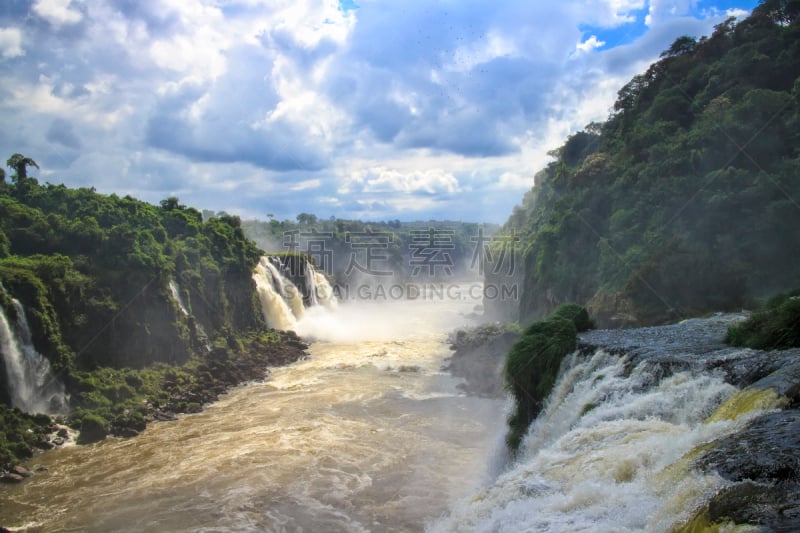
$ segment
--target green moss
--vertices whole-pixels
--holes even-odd
[[[509,420],[509,432],[506,439],[510,450],[516,450],[529,425],[539,413],[556,380],[563,357],[577,348],[577,330],[573,321],[557,316],[553,316],[545,320],[533,323],[525,329],[522,335],[512,347],[506,359],[504,373],[506,384],[515,399],[515,408]]]
[[[86,444],[102,440],[108,434],[110,425],[108,421],[101,416],[91,413],[87,413],[82,418],[80,426],[80,434],[78,438],[78,444]]]
[[[566,303],[558,306],[551,316],[564,318],[573,322],[578,332],[582,332],[595,328],[595,322],[590,318],[586,308],[574,303]]]

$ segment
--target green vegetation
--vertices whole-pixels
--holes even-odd
[[[0,466],[10,464],[32,456],[35,449],[39,448],[42,442],[46,440],[46,436],[52,429],[52,422],[47,415],[29,415],[18,410],[10,408],[0,403]]]
[[[554,161],[536,175],[536,183],[507,221],[504,229],[522,236],[526,277],[520,303],[520,320],[543,318],[563,300],[586,305],[601,327],[654,324],[721,310],[738,310],[760,296],[800,285],[800,231],[800,54],[800,26],[796,2],[769,0],[761,3],[745,21],[730,19],[717,26],[711,36],[702,38],[680,37],[645,73],[636,76],[619,91],[613,114],[603,124],[592,123],[552,153]]]
[[[755,312],[746,320],[729,328],[725,340],[728,344],[757,349],[783,349],[795,347],[800,347],[800,289],[786,293],[782,293],[772,297],[763,307]]]
[[[245,236],[239,218],[223,214],[204,220],[202,214],[171,196],[156,206],[132,198],[98,194],[92,189],[69,189],[63,185],[41,184],[26,171],[39,165],[29,158],[16,153],[6,162],[13,172],[10,182],[0,179],[0,306],[11,321],[18,317],[12,298],[21,301],[36,349],[45,356],[70,395],[69,425],[81,429],[81,442],[97,441],[109,433],[123,436],[138,433],[149,420],[172,417],[172,413],[195,411],[234,383],[263,376],[267,365],[286,361],[279,347],[292,342],[291,355],[302,348],[296,338],[266,329],[251,273],[263,253]],[[10,401],[4,365],[0,364],[0,412],[5,420],[0,440],[0,468],[29,456],[33,446],[47,446],[44,437],[49,418],[32,417],[6,407]],[[174,280],[190,316],[185,316],[170,291],[169,282]]]
[[[588,311],[582,306],[572,303],[565,303],[567,304],[562,304],[553,312],[551,316],[565,319],[573,322],[578,332],[588,331],[595,328],[595,323],[589,316]]]
[[[509,429],[506,439],[509,449],[516,452],[529,426],[538,415],[557,378],[562,359],[577,348],[577,333],[591,327],[591,322],[585,309],[573,304],[564,304],[546,319],[532,324],[525,328],[519,338],[508,353],[504,370],[506,385],[512,394],[515,401],[515,409],[508,421]]]

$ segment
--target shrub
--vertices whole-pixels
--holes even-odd
[[[595,322],[590,318],[586,308],[574,303],[565,303],[558,306],[551,316],[564,318],[573,322],[578,332],[582,332],[595,328]]]
[[[577,348],[577,329],[574,322],[560,316],[552,316],[545,320],[534,323],[526,328],[507,356],[504,371],[506,385],[515,399],[515,409],[509,420],[509,431],[506,440],[509,447],[512,451],[517,449],[528,427],[542,409],[543,403],[555,383],[563,357]]]
[[[770,298],[763,308],[755,312],[746,320],[729,328],[726,337],[725,342],[732,345],[760,349],[782,349],[794,347],[800,347],[800,289],[777,295]]]

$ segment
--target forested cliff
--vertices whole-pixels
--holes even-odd
[[[262,253],[253,242],[245,238],[239,218],[220,214],[204,221],[200,211],[181,205],[177,198],[166,198],[159,207],[132,198],[98,194],[92,189],[71,189],[61,185],[41,184],[26,173],[36,162],[16,153],[7,162],[13,173],[0,181],[0,303],[6,329],[29,337],[34,349],[48,360],[53,378],[61,383],[69,405],[55,411],[68,414],[70,426],[81,429],[82,442],[97,440],[109,432],[128,436],[140,431],[148,420],[171,418],[175,412],[194,411],[232,385],[244,380],[262,378],[267,365],[285,363],[303,355],[303,346],[293,334],[267,330],[252,273]],[[0,467],[30,454],[33,447],[50,447],[46,433],[53,430],[49,417],[30,417],[9,407],[15,405],[12,395],[21,385],[19,375],[9,375],[10,344],[4,346],[5,365],[0,363]]]
[[[106,196],[87,189],[69,189],[64,186],[39,185],[34,178],[14,175],[12,184],[4,184],[0,190],[0,278],[6,290],[20,300],[34,320],[33,329],[44,334],[37,337],[37,348],[59,368],[99,364],[140,367],[156,361],[182,363],[199,347],[196,332],[191,332],[170,294],[169,281],[175,279],[192,314],[211,337],[262,325],[260,309],[251,286],[250,274],[260,255],[258,248],[244,237],[237,217],[212,218],[204,223],[199,211],[180,205],[175,197],[163,201],[160,208],[128,197]]]
[[[522,321],[543,317],[562,301],[586,304],[601,326],[649,325],[718,310],[738,310],[767,294],[800,285],[800,142],[800,2],[765,1],[747,18],[737,23],[733,18],[717,26],[710,37],[680,37],[645,73],[636,76],[620,90],[612,113],[604,124],[592,123],[552,153],[555,160],[535,176],[536,183],[510,217],[504,228],[523,234],[526,279],[519,308]]]

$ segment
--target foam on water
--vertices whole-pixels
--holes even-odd
[[[679,373],[659,381],[653,368],[644,363],[627,373],[625,359],[599,350],[587,359],[575,353],[567,359],[545,409],[534,423],[522,444],[517,459],[507,464],[494,482],[467,502],[461,502],[447,518],[431,526],[431,531],[665,531],[684,520],[725,482],[715,474],[702,474],[691,470],[683,457],[697,448],[741,426],[745,419],[704,422],[717,406],[737,391],[717,375]]]

